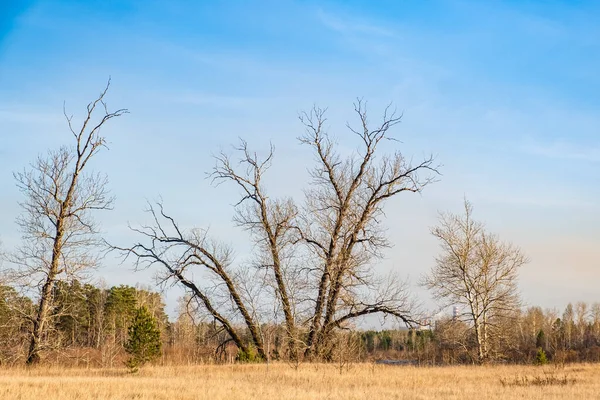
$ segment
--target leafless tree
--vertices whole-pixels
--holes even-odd
[[[463,321],[457,318],[447,317],[436,321],[435,333],[441,355],[442,362],[448,364],[453,364],[461,362],[465,362],[465,358],[472,356],[469,347],[469,342],[470,330],[468,325]]]
[[[104,100],[111,80],[96,99],[87,105],[87,111],[81,125],[75,128],[72,116],[65,114],[69,129],[75,142],[73,146],[66,146],[39,157],[28,169],[14,174],[18,186],[25,198],[20,204],[23,211],[17,222],[22,233],[23,243],[10,258],[14,267],[12,271],[14,277],[37,291],[38,303],[32,319],[33,327],[27,359],[28,364],[39,363],[43,337],[49,326],[53,289],[57,281],[71,279],[79,276],[98,264],[98,258],[91,249],[100,244],[97,226],[92,216],[96,210],[110,210],[113,200],[107,189],[107,178],[101,174],[86,173],[90,168],[90,161],[107,145],[101,130],[108,121],[127,112],[124,108],[110,113]],[[103,115],[96,119],[98,113]]]
[[[596,302],[591,305],[590,313],[591,315],[591,328],[593,337],[600,338],[600,303]]]
[[[580,301],[575,304],[575,319],[577,327],[577,340],[579,346],[583,347],[585,343],[585,335],[588,324],[589,311],[588,304],[584,302]]]
[[[318,356],[331,344],[331,332],[343,322],[369,314],[380,313],[397,317],[407,322],[411,322],[412,305],[400,280],[387,281],[375,274],[372,263],[382,255],[382,251],[389,246],[381,221],[384,217],[384,205],[387,200],[403,192],[419,193],[434,180],[437,171],[432,156],[414,164],[398,151],[391,155],[380,154],[380,146],[384,143],[392,144],[396,141],[390,134],[390,129],[401,121],[401,117],[387,107],[380,123],[372,127],[367,118],[366,104],[360,100],[354,105],[359,121],[359,127],[355,129],[348,123],[347,128],[358,138],[359,148],[351,154],[344,156],[337,151],[334,141],[325,129],[325,110],[316,107],[309,113],[302,114],[300,118],[306,129],[300,141],[310,147],[316,156],[317,163],[311,172],[312,186],[306,193],[306,203],[300,218],[299,231],[304,242],[309,248],[314,260],[313,276],[317,281],[313,295],[316,300],[310,318],[305,355],[309,357]]]
[[[227,154],[222,153],[216,157],[216,164],[211,175],[214,182],[219,183],[226,181],[234,182],[241,189],[242,197],[236,204],[237,213],[235,219],[239,226],[249,231],[254,237],[259,250],[259,267],[268,269],[272,274],[274,291],[283,311],[288,340],[288,352],[291,360],[296,360],[298,356],[297,345],[297,334],[295,310],[290,293],[292,269],[286,261],[290,261],[296,236],[294,221],[297,215],[297,209],[292,199],[273,199],[268,196],[262,182],[263,175],[270,166],[273,158],[273,146],[265,158],[261,159],[254,153],[249,150],[246,142],[242,140],[237,150],[241,153],[241,157],[235,165]]]
[[[235,323],[240,318],[251,335],[251,342],[262,359],[267,359],[260,330],[260,324],[244,300],[239,270],[232,266],[232,249],[209,238],[206,230],[194,229],[187,231],[182,230],[174,219],[165,213],[162,203],[155,205],[149,205],[148,210],[153,220],[153,224],[139,228],[131,228],[146,241],[141,241],[130,247],[113,247],[127,257],[134,256],[136,268],[147,268],[157,265],[164,271],[159,280],[165,283],[172,281],[181,285],[196,299],[201,302],[208,314],[226,331],[230,338],[242,352],[249,354],[251,349]],[[201,275],[199,280],[204,284],[195,284],[194,273]]]
[[[442,252],[436,259],[436,264],[430,273],[423,278],[423,285],[432,290],[434,297],[448,305],[459,305],[464,307],[464,312],[460,317],[472,324],[477,345],[477,358],[479,362],[487,361],[502,329],[502,325],[520,306],[517,285],[518,269],[528,261],[519,248],[502,241],[496,236],[487,232],[483,224],[473,219],[473,207],[465,199],[463,215],[449,214],[440,215],[440,225],[432,229],[432,234],[441,242]]]
[[[360,333],[355,330],[345,330],[343,331],[335,332],[335,337],[331,339],[336,341],[335,349],[332,355],[336,362],[339,373],[343,374],[344,370],[349,371],[352,365],[360,361],[360,347],[361,349]]]

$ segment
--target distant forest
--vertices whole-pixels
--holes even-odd
[[[121,367],[127,356],[124,346],[128,338],[128,327],[137,307],[145,306],[155,318],[161,332],[163,353],[158,362],[164,365],[231,362],[239,359],[238,349],[232,345],[221,346],[229,337],[216,323],[202,321],[188,311],[187,303],[190,298],[181,298],[179,312],[171,322],[167,317],[160,293],[128,286],[118,286],[106,289],[75,281],[69,284],[61,283],[54,288],[52,316],[54,322],[44,337],[46,362],[55,365],[102,367]],[[543,350],[549,362],[563,363],[574,362],[600,362],[600,303],[568,305],[562,313],[533,306],[518,314],[506,333],[505,340],[495,349],[494,360],[503,362],[528,364],[539,362],[539,349]],[[405,329],[375,331],[353,330],[340,333],[340,347],[331,362],[353,362],[383,360],[406,360],[426,365],[476,363],[476,343],[470,332],[469,325],[454,318],[448,317],[432,323],[431,328]],[[26,358],[32,323],[28,317],[34,311],[35,305],[29,298],[20,296],[11,287],[1,287],[0,292],[0,364],[5,365],[22,364]],[[285,328],[282,324],[266,324],[260,328],[265,333],[270,361],[288,361]],[[251,340],[247,332],[244,340]]]

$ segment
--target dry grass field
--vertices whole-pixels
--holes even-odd
[[[425,367],[385,366],[366,364],[353,365],[342,373],[332,365],[302,365],[297,371],[284,364],[267,366],[263,365],[239,365],[172,367],[148,367],[136,375],[128,374],[125,370],[69,369],[48,368],[26,369],[0,369],[0,399],[38,400],[135,399],[167,399],[174,400],[209,399],[213,400],[238,399],[373,399],[600,399],[600,365],[571,365],[564,368],[508,366],[480,367]]]

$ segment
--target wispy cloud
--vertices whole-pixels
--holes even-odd
[[[340,17],[339,15],[334,15],[323,10],[319,9],[317,12],[317,18],[323,25],[332,30],[344,34],[363,34],[375,36],[395,37],[396,33],[392,30],[385,27],[370,23],[363,20],[353,19]]]
[[[264,99],[235,96],[229,96],[205,94],[182,94],[178,95],[168,96],[167,99],[170,103],[203,106],[211,106],[225,108],[244,108],[253,105],[257,105],[266,100]]]

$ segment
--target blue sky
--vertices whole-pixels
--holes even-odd
[[[389,203],[386,224],[395,247],[388,252],[381,269],[394,269],[416,281],[433,263],[438,245],[428,233],[438,210],[458,211],[464,195],[474,203],[476,215],[494,232],[522,247],[532,260],[521,272],[520,284],[526,303],[561,308],[569,301],[600,301],[596,284],[600,279],[600,74],[600,4],[592,1],[255,1],[204,2],[188,1],[63,1],[9,0],[0,3],[0,208],[0,236],[6,250],[18,243],[19,235],[14,224],[19,196],[11,175],[47,149],[70,141],[62,113],[62,101],[76,117],[112,76],[109,106],[129,109],[132,113],[117,120],[106,130],[112,149],[99,157],[95,166],[108,174],[117,200],[115,212],[97,216],[110,240],[128,243],[135,239],[125,225],[146,221],[142,210],[146,200],[162,196],[167,207],[187,225],[210,226],[214,235],[235,245],[241,262],[250,250],[244,232],[232,231],[231,215],[236,191],[225,187],[213,188],[203,175],[212,165],[211,154],[243,137],[256,149],[265,149],[271,140],[276,147],[276,166],[269,176],[272,194],[300,195],[298,182],[307,180],[305,166],[312,158],[295,140],[302,130],[296,115],[314,104],[329,107],[330,130],[344,148],[353,149],[343,125],[352,118],[352,101],[358,96],[368,100],[373,120],[390,100],[405,114],[395,132],[407,154],[435,154],[443,165],[441,181],[418,196],[404,196]],[[109,258],[97,275],[109,283],[152,284],[152,272],[135,273]],[[171,289],[166,293],[171,306],[179,293]],[[427,304],[429,295],[415,288]]]

